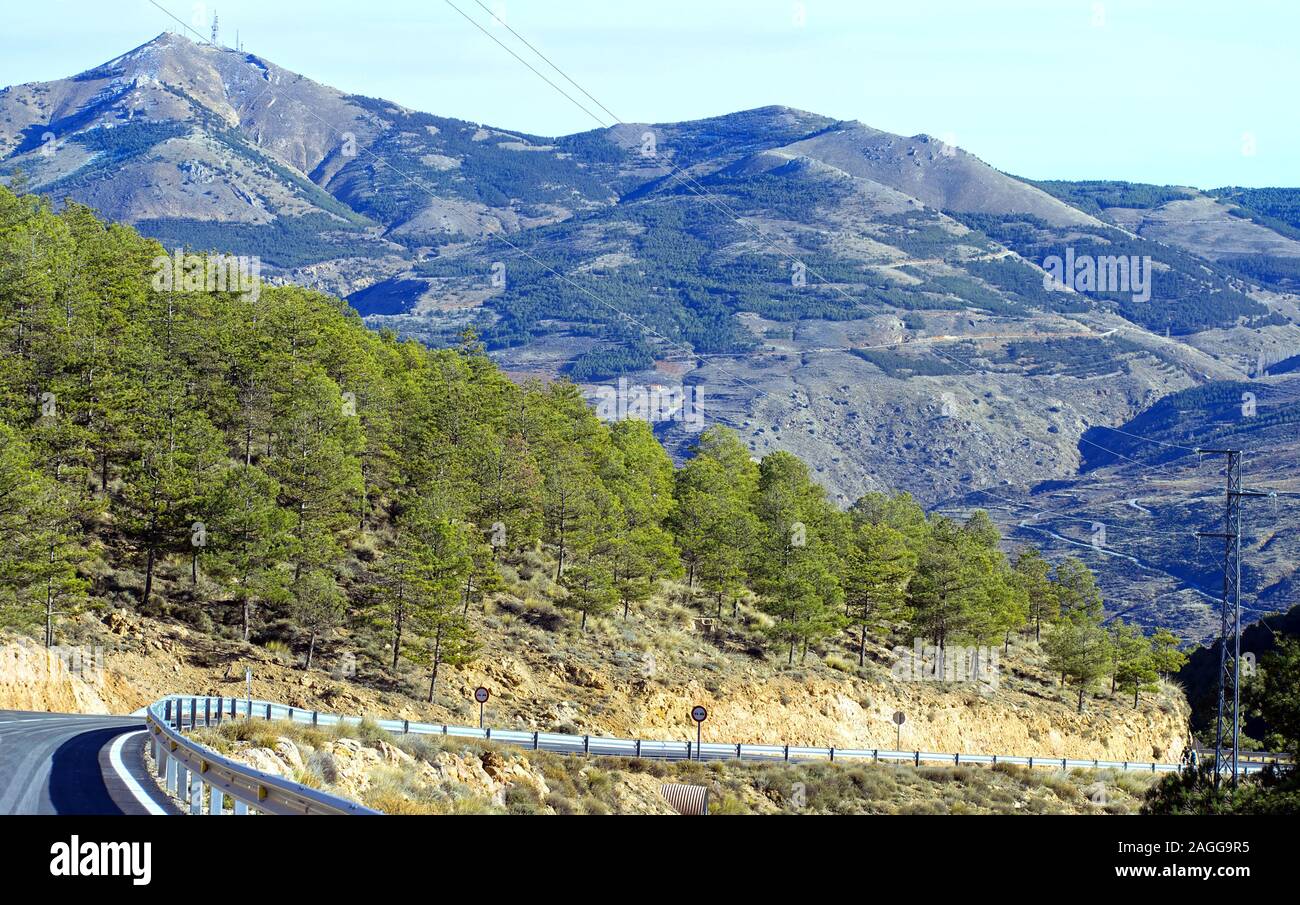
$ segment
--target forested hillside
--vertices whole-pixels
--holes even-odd
[[[731,431],[708,429],[679,469],[644,422],[601,423],[571,382],[512,384],[468,334],[457,349],[434,350],[367,329],[344,302],[300,288],[260,286],[225,292],[160,280],[162,247],[73,203],[56,213],[47,200],[0,191],[0,610],[7,625],[43,631],[48,646],[74,611],[127,607],[147,616],[181,617],[202,631],[258,644],[289,645],[305,669],[327,656],[340,629],[376,640],[376,667],[396,671],[405,660],[424,669],[432,699],[440,666],[502,653],[483,648],[473,616],[501,587],[503,569],[527,557],[547,563],[559,607],[584,631],[591,619],[629,619],[669,581],[682,581],[700,614],[724,621],[746,609],[761,614],[758,655],[789,663],[852,637],[861,663],[869,638],[927,639],[943,650],[959,644],[1005,645],[1017,631],[1042,641],[1053,670],[1079,694],[1103,678],[1135,698],[1178,665],[1172,635],[1150,637],[1105,616],[1093,574],[1075,559],[1052,566],[1030,547],[1005,557],[997,529],[982,511],[962,523],[926,513],[908,496],[867,495],[846,511],[833,505],[798,457],[774,451],[757,462]],[[198,277],[221,262],[197,257]]]

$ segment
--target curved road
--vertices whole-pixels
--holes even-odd
[[[0,814],[176,814],[179,810],[161,794],[149,776],[143,757],[144,721],[137,717],[55,714],[0,710]]]

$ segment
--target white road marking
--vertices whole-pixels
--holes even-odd
[[[166,811],[151,798],[135,778],[126,768],[122,759],[122,749],[126,741],[146,734],[146,729],[120,735],[114,740],[110,750],[110,762],[114,770],[123,781],[133,796],[152,815],[166,815]]]

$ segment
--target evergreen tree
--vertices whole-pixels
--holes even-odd
[[[843,593],[838,576],[840,565],[837,530],[843,527],[837,515],[824,499],[824,491],[812,481],[804,464],[790,453],[775,452],[762,459],[755,508],[761,528],[752,567],[763,609],[777,620],[770,633],[775,640],[789,644],[788,662],[792,663],[797,646],[806,655],[808,646],[838,631],[843,625]]]
[[[1182,642],[1180,638],[1168,629],[1160,628],[1153,635],[1151,639],[1153,664],[1159,675],[1167,679],[1179,672],[1187,661],[1187,657],[1179,649]]]
[[[346,600],[334,577],[323,569],[314,569],[299,576],[291,588],[292,610],[296,623],[309,634],[309,645],[304,667],[309,670],[312,665],[318,641],[326,638],[343,623],[346,613]]]
[[[1042,628],[1044,621],[1050,622],[1059,616],[1060,607],[1050,575],[1051,567],[1038,549],[1032,546],[1024,546],[1017,554],[1013,567],[1015,580],[1028,604],[1029,618],[1034,627],[1035,641],[1041,642]]]
[[[254,611],[259,604],[277,603],[285,599],[290,575],[282,566],[291,550],[293,514],[278,505],[279,484],[256,466],[242,465],[225,472],[217,482],[209,508],[211,514],[207,534],[211,563],[209,567],[214,576],[234,584],[235,603],[238,607],[242,640],[249,641]]]
[[[1061,675],[1061,684],[1076,686],[1078,696],[1077,709],[1081,713],[1083,709],[1084,696],[1089,687],[1104,675],[1111,661],[1109,638],[1098,617],[1087,609],[1080,609],[1056,622],[1049,634],[1045,646],[1051,667]]]
[[[890,622],[899,620],[903,615],[902,609],[906,599],[906,590],[916,565],[916,557],[902,532],[885,524],[865,522],[855,528],[844,567],[843,580],[847,616],[860,627],[859,650],[859,666],[865,663],[866,638],[869,631],[878,631]]]

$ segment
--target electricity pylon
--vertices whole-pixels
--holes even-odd
[[[1268,494],[1242,489],[1242,451],[1225,449],[1197,449],[1198,455],[1224,455],[1227,459],[1227,481],[1224,530],[1220,532],[1198,532],[1198,536],[1221,538],[1225,541],[1224,562],[1224,588],[1221,613],[1219,686],[1216,720],[1214,769],[1216,788],[1227,774],[1233,788],[1237,787],[1239,768],[1240,708],[1241,564],[1241,501],[1243,497],[1260,497]],[[1231,752],[1230,760],[1225,758],[1225,749]]]

